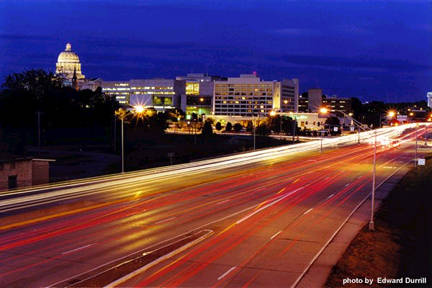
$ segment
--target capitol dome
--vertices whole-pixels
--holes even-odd
[[[81,72],[81,66],[80,62],[79,57],[76,53],[72,51],[70,42],[66,44],[66,49],[59,54],[56,66],[56,74],[61,74],[67,79],[72,79],[74,74],[75,72],[76,74],[77,79],[84,79],[85,77]]]

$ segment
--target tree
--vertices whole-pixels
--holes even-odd
[[[252,121],[248,121],[246,128],[247,133],[248,132],[252,132],[253,130],[253,125]]]
[[[328,128],[329,129],[331,134],[334,135],[339,134],[341,133],[340,122],[339,118],[335,117],[336,116],[332,116],[327,118],[325,124]],[[337,131],[335,131],[335,126],[337,129]]]
[[[225,128],[226,133],[227,132],[230,132],[232,129],[232,124],[229,122],[228,122]]]
[[[261,124],[257,126],[256,130],[256,134],[259,135],[265,136],[270,134],[270,130],[268,126],[269,125],[263,124],[265,123],[261,123]]]
[[[270,118],[270,129],[275,132],[277,133],[281,132],[282,121],[282,117],[281,119],[280,115],[276,115],[276,116]]]
[[[222,126],[220,122],[217,122],[215,127],[216,129],[216,130],[220,131],[222,128]]]
[[[202,135],[205,136],[209,136],[213,134],[212,126],[210,121],[205,121],[204,125],[202,129]]]
[[[240,132],[242,130],[243,126],[239,123],[235,123],[234,127],[234,131],[236,132]]]

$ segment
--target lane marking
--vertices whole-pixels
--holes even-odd
[[[334,195],[334,193],[330,195],[326,198],[328,199],[332,198]]]
[[[309,209],[303,213],[305,215],[309,213],[314,209],[312,208]]]
[[[196,245],[210,236],[215,232],[212,230],[206,229],[202,231],[207,231],[207,233],[199,238],[192,241],[184,245],[169,253],[162,256],[155,260],[136,270],[110,283],[104,286],[104,288],[113,288],[125,282],[149,269],[154,266],[180,253]]]
[[[348,183],[343,187],[346,187],[350,185],[352,183]]]
[[[89,244],[75,249],[66,251],[61,254],[64,255],[72,253],[77,251],[82,250],[91,246],[95,244],[96,243],[91,243],[93,244]]]
[[[270,239],[272,240],[279,235],[282,231],[281,229],[280,231],[274,234]]]
[[[248,219],[256,214],[269,207],[270,207],[296,192],[302,189],[304,189],[304,187],[300,187],[300,188],[294,190],[285,195],[280,197],[266,205],[255,211],[254,212],[247,215],[241,219],[236,222],[236,224],[239,224]]]
[[[342,223],[331,236],[327,241],[315,255],[305,268],[303,271],[290,287],[291,288],[296,288],[297,286],[315,262],[329,245],[340,231],[345,225],[356,211],[371,197],[371,192],[369,192],[364,199],[360,201],[360,202],[351,212]],[[376,187],[376,189],[380,188],[383,184],[399,171],[407,165],[408,164],[404,164],[403,166],[394,171],[379,184]]]
[[[156,225],[159,224],[171,221],[172,220],[176,219],[176,217],[173,217],[165,219],[159,221],[155,223]]]
[[[226,200],[216,203],[216,205],[221,205],[222,204],[230,201],[230,199]]]
[[[217,278],[217,280],[221,280],[222,279],[235,269],[238,267],[236,266],[234,266],[228,270],[223,274]]]

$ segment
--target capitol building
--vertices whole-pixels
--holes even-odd
[[[62,75],[68,80],[72,80],[75,74],[77,80],[85,79],[85,77],[82,73],[81,69],[81,65],[79,57],[76,53],[72,51],[71,44],[67,42],[65,50],[60,53],[56,65],[56,74]]]

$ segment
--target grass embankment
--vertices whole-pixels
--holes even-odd
[[[416,287],[432,287],[432,180],[432,159],[429,157],[427,166],[413,169],[397,184],[376,214],[375,225],[376,231],[370,233],[366,224],[352,242],[342,257],[333,268],[325,286],[332,287],[412,287],[406,284],[377,284],[377,277],[393,278],[408,277],[416,278],[427,277],[427,284],[412,284]],[[343,279],[353,279],[357,278],[364,279],[374,279],[373,285],[359,284],[343,284]]]

